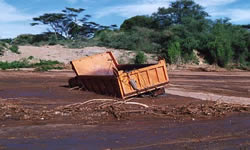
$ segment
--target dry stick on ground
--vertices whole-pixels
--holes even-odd
[[[137,105],[145,107],[145,108],[149,108],[149,106],[148,105],[136,102],[126,102],[123,104],[132,105]]]
[[[105,110],[114,115],[115,118],[119,119],[121,118],[121,114],[128,113],[139,113],[144,112],[144,113],[148,111],[149,106],[145,104],[136,102],[127,102],[133,99],[131,99],[124,101],[120,101],[112,99],[92,99],[84,102],[72,104],[64,106],[58,107],[57,110],[59,109],[63,109],[76,106],[88,105],[90,104],[102,102],[104,104],[99,105],[97,108],[104,110],[105,108],[108,108],[108,110]],[[145,109],[135,110],[130,110],[124,111],[115,109],[121,107],[120,105],[133,105],[143,106],[144,108]],[[115,105],[119,104],[121,104],[118,106]]]
[[[74,106],[78,105],[82,105],[94,102],[99,101],[99,102],[102,101],[102,102],[105,101],[115,101],[115,102],[118,100],[110,99],[93,99],[83,102],[71,104],[63,106],[59,106],[58,108],[65,108]]]
[[[150,108],[149,107],[148,105],[136,102],[128,102],[129,100],[133,100],[131,99],[130,99],[126,101],[124,101],[118,102],[118,100],[110,99],[92,99],[84,102],[71,104],[64,106],[60,106],[59,108],[63,107],[64,108],[70,107],[78,105],[82,105],[87,104],[98,102],[114,102],[116,103],[111,103],[111,105],[120,104],[133,105],[137,105],[142,106],[146,108]],[[99,106],[101,106],[100,104]]]
[[[108,107],[114,105],[121,104],[119,106],[124,104],[125,105],[137,105],[145,107],[145,108],[149,108],[149,106],[145,104],[136,102],[128,102],[128,100],[126,101],[121,101],[113,103],[107,103],[99,105],[98,107],[102,107],[106,105],[108,105],[105,107]],[[131,98],[130,100],[132,100]]]

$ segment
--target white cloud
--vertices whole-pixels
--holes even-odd
[[[149,15],[153,13],[154,12],[156,12],[159,7],[168,7],[171,1],[172,2],[176,0],[138,0],[134,2],[136,3],[135,4],[121,5],[109,7],[107,7],[97,12],[95,16],[97,18],[99,18],[110,15],[116,15],[128,18],[131,17],[138,15]],[[206,7],[209,12],[215,8],[220,6],[229,4],[234,2],[238,0],[196,0],[194,1],[204,7]]]
[[[250,17],[250,10],[248,9],[233,9],[226,7],[223,6],[227,5],[238,1],[240,0],[195,0],[195,2],[205,7],[206,7],[206,11],[209,13],[212,18],[226,18],[224,17],[230,18],[232,23],[239,24],[249,23]]]
[[[117,14],[116,15],[128,18],[131,17],[138,15],[149,15],[153,13],[154,12],[156,12],[159,7],[168,7],[171,0],[144,0],[139,3],[138,1],[136,4],[123,5],[110,7],[107,7],[96,13],[95,17],[98,18],[99,18],[113,14]]]
[[[78,0],[65,0],[69,3],[74,4],[78,2]]]
[[[6,24],[0,24],[1,28],[0,29],[0,39],[3,38],[13,38],[17,36],[17,35],[24,34],[38,34],[43,32],[46,31],[46,27],[42,26],[36,26],[32,27],[28,24],[30,23],[16,23],[14,24],[8,23]]]
[[[250,11],[249,9],[245,10],[241,9],[235,9],[233,10],[229,10],[230,13],[231,11],[231,16],[230,14],[232,21],[232,22],[236,23],[239,22],[248,21],[249,23],[250,17]]]
[[[195,2],[205,7],[216,6],[226,5],[234,2],[238,0],[195,0]]]
[[[250,17],[250,10],[248,9],[226,9],[223,11],[215,10],[209,14],[214,17],[217,18],[227,17],[231,19],[231,23],[232,22],[236,24],[240,24],[249,23]]]
[[[1,9],[0,18],[0,22],[10,22],[19,21],[30,20],[32,17],[30,15],[24,14],[20,12],[14,7],[8,4],[3,0],[0,0],[0,11]]]
[[[20,34],[28,33],[37,34],[35,33],[40,33],[43,31],[47,31],[42,27],[38,27],[40,26],[35,27],[31,27],[29,23],[32,20],[33,16],[22,13],[13,6],[8,4],[3,0],[0,0],[0,11],[1,9],[0,18],[0,38],[11,38],[15,37]]]

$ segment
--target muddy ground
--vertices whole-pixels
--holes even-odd
[[[0,149],[250,149],[250,108],[249,104],[250,100],[250,72],[203,72],[177,71],[169,73],[171,83],[166,89],[167,94],[156,97],[139,97],[130,99],[125,102],[119,99],[107,96],[98,95],[93,93],[69,88],[67,80],[75,75],[72,71],[36,73],[38,72],[23,72],[1,71],[0,76]]]

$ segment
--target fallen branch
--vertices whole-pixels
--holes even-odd
[[[71,104],[63,106],[57,107],[60,108],[66,108],[78,105],[83,105],[97,101],[116,101],[118,100],[110,99],[93,99],[83,102]]]
[[[138,105],[142,106],[146,108],[150,108],[149,107],[148,105],[136,102],[126,102],[123,104],[134,105]]]
[[[145,110],[131,110],[127,111],[120,111],[120,113],[139,113],[144,112],[144,113],[148,111]]]

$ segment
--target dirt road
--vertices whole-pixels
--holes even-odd
[[[178,72],[171,72],[172,81],[172,85],[167,88],[167,93],[171,94],[191,97],[199,99],[213,101],[217,101],[235,104],[245,104],[250,105],[250,72],[185,72],[182,71]]]
[[[89,92],[78,90],[73,90],[68,87],[67,80],[75,75],[72,71],[62,72],[48,72],[44,73],[30,72],[21,72],[1,71],[0,76],[0,149],[73,149],[112,149],[164,149],[168,148],[175,149],[250,149],[250,128],[249,124],[250,116],[250,108],[247,104],[250,96],[250,72],[212,72],[208,73],[202,72],[169,72],[171,84],[167,89],[168,94],[163,96],[157,97],[134,98],[131,101],[147,105],[150,108],[145,108],[141,106],[123,105],[115,105],[110,101],[96,101],[89,103],[84,102],[94,99],[112,100],[116,103],[121,101],[111,97],[99,95]],[[228,97],[234,98],[229,100],[229,104],[214,102],[214,99],[208,94],[218,95],[223,98],[215,99],[222,102],[227,102]],[[192,93],[201,93],[197,96],[192,96]],[[244,102],[240,103],[242,97]],[[205,97],[209,95],[210,98]]]

